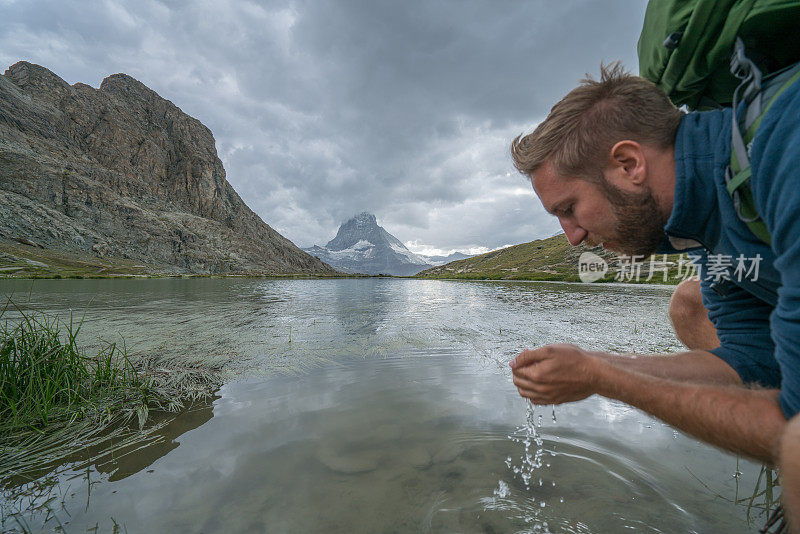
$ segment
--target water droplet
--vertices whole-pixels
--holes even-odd
[[[498,486],[494,491],[494,496],[501,498],[505,498],[509,496],[510,492],[508,484],[500,479]]]
[[[542,424],[542,416],[534,413],[535,407],[529,400],[526,407],[526,424],[518,428],[515,433],[509,436],[512,441],[522,444],[524,448],[519,465],[513,465],[509,456],[506,460],[506,465],[511,469],[515,476],[519,475],[525,485],[526,489],[530,489],[530,484],[534,480],[533,476],[535,471],[542,468],[544,464],[543,458],[546,453],[554,456],[555,452],[544,450],[544,440],[537,429]],[[541,477],[537,477],[539,485],[543,484]]]

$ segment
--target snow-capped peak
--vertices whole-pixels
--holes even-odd
[[[350,272],[359,272],[370,274],[412,275],[431,266],[425,259],[409,251],[402,242],[377,224],[376,216],[364,211],[341,224],[335,237],[323,247],[313,247],[305,249],[336,268]]]

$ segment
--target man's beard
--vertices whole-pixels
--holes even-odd
[[[662,215],[650,188],[646,186],[642,192],[628,192],[618,188],[603,179],[600,186],[611,205],[617,220],[614,245],[617,252],[633,256],[643,256],[647,257],[655,253],[666,237]]]

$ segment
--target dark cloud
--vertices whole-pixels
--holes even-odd
[[[640,0],[597,2],[592,0],[505,2],[455,0],[438,2],[274,1],[100,2],[26,1],[0,0],[0,60],[7,64],[23,59],[43,64],[72,83],[80,81],[96,85],[108,73],[127,72],[212,128],[230,183],[263,219],[300,245],[327,242],[342,220],[368,209],[401,240],[448,250],[471,247],[493,248],[553,234],[558,226],[543,212],[522,178],[513,171],[507,144],[517,134],[534,126],[557,100],[587,72],[597,72],[600,61],[618,59],[635,68],[635,46],[645,7]]]

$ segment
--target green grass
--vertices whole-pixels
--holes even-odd
[[[142,358],[133,364],[123,348],[109,342],[94,354],[87,354],[78,346],[79,325],[70,320],[65,324],[41,314],[24,311],[9,301],[0,312],[0,458],[0,486],[34,479],[49,466],[64,460],[82,450],[112,442],[119,446],[142,435],[151,410],[176,411],[184,406],[184,401],[208,394],[215,387],[213,371],[208,369],[168,369]]]
[[[151,273],[154,269],[131,260],[101,258],[88,254],[70,253],[40,248],[5,239],[0,239],[0,278],[109,278],[142,276]]]
[[[93,356],[85,356],[77,346],[76,339],[81,328],[69,323],[62,338],[57,320],[23,314],[21,320],[13,326],[6,322],[0,326],[0,431],[0,437],[6,437],[27,429],[34,431],[65,420],[89,419],[94,420],[105,418],[109,408],[119,405],[130,406],[147,405],[147,382],[138,375],[123,353],[112,342]]]
[[[108,256],[101,258],[89,253],[70,252],[40,248],[0,237],[0,279],[87,279],[150,278],[207,278],[240,277],[303,279],[352,278],[369,277],[364,275],[337,273],[280,273],[250,272],[219,274],[207,274],[178,272],[165,266],[152,265],[130,259]]]
[[[578,261],[582,252],[593,252],[608,262],[609,270],[605,277],[597,282],[613,282],[617,272],[618,260],[616,255],[599,247],[590,248],[582,245],[572,248],[563,233],[552,237],[512,246],[426,270],[416,275],[415,278],[438,279],[484,280],[556,281],[571,282],[579,282]],[[668,280],[664,283],[662,274],[657,273],[652,280],[647,280],[647,265],[643,266],[641,276],[638,281],[644,283],[657,283],[673,285],[680,281],[676,267],[677,255],[666,258],[673,263],[669,270]]]

